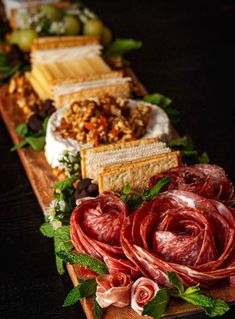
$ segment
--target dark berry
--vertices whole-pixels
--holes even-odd
[[[80,180],[77,186],[77,189],[80,190],[85,190],[91,183],[91,179],[87,178]]]
[[[98,195],[98,185],[96,184],[90,184],[87,189],[88,193],[91,195]]]
[[[28,119],[28,125],[30,128],[31,129],[35,132],[39,131],[42,127],[43,120],[42,119],[39,115],[35,114],[31,115]]]

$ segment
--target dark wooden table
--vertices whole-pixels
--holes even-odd
[[[235,181],[234,156],[234,79],[234,39],[233,34],[235,5],[234,1],[170,1],[164,0],[151,2],[142,0],[135,1],[125,0],[114,1],[105,0],[101,1],[87,1],[88,5],[96,11],[107,25],[111,27],[117,36],[134,38],[143,41],[143,48],[128,57],[135,71],[150,92],[160,92],[172,98],[175,106],[181,113],[180,132],[190,134],[198,150],[208,152],[212,163],[223,166],[233,181]],[[16,153],[9,153],[12,142],[0,118],[0,241],[1,245],[0,258],[0,318],[5,319],[23,318],[28,319],[36,318],[45,319],[67,318],[71,319],[86,318],[79,304],[67,309],[61,307],[66,294],[73,287],[68,276],[59,277],[55,267],[52,241],[41,236],[39,228],[44,218]],[[235,312],[234,308],[223,318],[234,318]],[[203,317],[200,313],[197,318]]]

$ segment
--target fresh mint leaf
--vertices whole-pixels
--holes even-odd
[[[45,118],[42,124],[42,130],[44,135],[46,135],[46,133],[48,122],[50,118],[50,116],[49,116],[45,117]]]
[[[147,315],[151,316],[155,319],[160,319],[161,317],[165,312],[169,302],[170,298],[169,292],[167,288],[163,288],[159,290],[154,298],[146,304],[145,305],[143,309],[142,315]]]
[[[182,150],[192,150],[194,149],[191,137],[187,135],[183,135],[185,136],[169,141],[168,144],[168,145],[170,148],[174,148]]]
[[[13,146],[10,150],[12,152],[18,149],[22,148],[28,144],[28,143],[25,139],[19,142],[19,143]]]
[[[203,295],[199,293],[192,293],[190,294],[184,294],[180,295],[181,298],[194,305],[199,306],[205,308],[213,308],[215,304],[215,300],[214,299],[209,297],[205,295]]]
[[[62,181],[55,184],[53,186],[54,189],[60,189],[58,190],[63,191],[67,188],[71,186],[72,186],[73,182],[77,180],[78,179],[78,175],[73,175],[69,177],[64,180],[62,180]]]
[[[141,195],[134,194],[134,195],[129,198],[128,199],[126,202],[126,204],[128,207],[129,208],[132,210],[136,209],[140,207],[143,201]]]
[[[25,139],[28,144],[36,151],[42,151],[44,149],[45,143],[45,136],[35,137],[31,136],[27,136]]]
[[[185,295],[187,294],[196,293],[194,292],[199,292],[200,290],[200,285],[198,284],[194,286],[192,286],[187,288],[184,293]]]
[[[97,319],[102,319],[104,314],[104,310],[105,311],[103,307],[102,309],[96,300],[96,297],[94,300],[94,311]]]
[[[167,274],[170,282],[178,289],[179,294],[183,294],[184,292],[184,287],[181,281],[178,276],[177,276],[175,272],[168,272]]]
[[[107,48],[105,52],[105,56],[108,57],[122,56],[129,51],[141,48],[142,44],[142,42],[133,40],[134,39],[116,39],[115,41],[111,43],[109,47]]]
[[[226,313],[226,312],[230,310],[230,308],[228,304],[222,300],[220,299],[214,299],[214,307],[204,308],[206,315],[210,317],[221,316]]]
[[[129,193],[130,195],[131,189],[129,182],[128,184],[127,184],[124,186],[123,191],[120,197],[121,200],[125,203],[126,203]]]
[[[164,178],[163,178],[157,182],[157,183],[152,189],[148,190],[144,190],[142,193],[142,197],[144,201],[148,201],[150,200],[157,195],[162,187],[171,181],[172,180],[168,177]]]
[[[27,134],[29,130],[28,125],[25,123],[21,123],[23,124],[18,125],[15,130],[17,134],[23,137],[25,137]]]
[[[210,159],[209,161],[209,157],[207,153],[205,152],[203,152],[198,158],[199,162],[202,163],[209,163]]]
[[[72,264],[78,264],[81,266],[83,266],[97,273],[98,274],[108,274],[108,270],[105,264],[101,261],[89,255],[85,254],[75,253],[63,251],[58,251],[57,254],[57,256],[64,260],[66,262],[68,262]]]
[[[72,305],[79,301],[81,299],[85,297],[88,297],[94,294],[95,294],[97,284],[95,279],[89,279],[82,282],[77,286],[72,289],[68,294],[64,302],[63,307],[67,307]]]
[[[167,114],[170,119],[171,123],[174,125],[178,123],[179,121],[179,115],[180,115],[179,111],[171,107],[168,107],[171,105],[172,101],[171,99],[163,95],[158,93],[153,93],[155,94],[148,95],[143,98],[144,101],[158,106],[164,110]]]
[[[56,264],[58,272],[60,275],[64,274],[65,270],[64,271],[63,261],[58,255],[57,257],[57,252],[61,251],[62,250],[68,252],[66,251],[71,251],[73,248],[70,237],[70,226],[61,226],[61,227],[54,231],[54,246],[56,257]]]
[[[165,109],[166,108],[172,103],[172,100],[169,98],[163,95],[158,93],[156,93],[149,95],[145,96],[143,100],[146,102],[157,105],[158,106]]]
[[[42,224],[40,228],[40,231],[45,237],[52,238],[54,237],[54,234],[55,232],[52,226],[49,222],[46,222]]]

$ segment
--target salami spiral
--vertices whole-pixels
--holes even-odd
[[[152,187],[161,179],[165,177],[171,177],[171,182],[167,184],[164,188],[164,190],[175,190],[177,189],[186,191],[190,191],[203,196],[207,198],[219,200],[228,205],[230,204],[233,198],[233,188],[232,184],[221,167],[215,165],[205,164],[196,164],[198,165],[187,166],[183,166],[171,169],[167,172],[158,174],[158,175],[152,177],[150,181],[150,187]]]
[[[217,281],[235,275],[235,218],[232,208],[231,210],[216,200],[209,200],[191,192],[175,190],[165,192],[156,197],[151,201],[143,205],[135,212],[126,218],[121,231],[121,242],[123,250],[128,259],[136,265],[144,276],[156,280],[160,285],[168,286],[167,272],[172,271],[176,272],[186,286],[200,283],[202,287],[208,287]]]
[[[124,255],[120,243],[120,230],[123,222],[127,214],[127,210],[125,204],[118,198],[112,194],[104,194],[94,199],[82,200],[72,213],[70,222],[71,226],[71,239],[74,246],[78,252],[88,254],[101,260],[103,260],[104,256],[108,256],[114,258],[122,258]]]

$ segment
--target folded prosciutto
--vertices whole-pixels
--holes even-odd
[[[190,166],[183,166],[175,168],[163,173],[153,176],[150,181],[150,187],[152,187],[161,179],[165,177],[170,177],[171,181],[164,188],[164,190],[173,190],[177,189],[186,191],[190,191],[203,196],[207,198],[220,200],[221,201],[228,205],[232,202],[233,196],[233,188],[232,184],[226,175],[224,170],[220,167],[215,165],[205,164],[198,164]]]
[[[128,259],[134,263],[145,277],[151,278],[156,281],[159,285],[168,286],[170,285],[167,278],[167,271],[174,271],[181,279],[185,286],[193,285],[200,282],[201,287],[208,287],[217,281],[235,275],[235,216],[233,210],[228,208],[221,203],[215,200],[210,200],[191,192],[176,190],[165,192],[156,197],[151,201],[144,204],[136,211],[125,219],[121,233],[121,242],[123,250]]]
[[[109,194],[103,194],[94,199],[82,200],[74,210],[71,216],[70,225],[71,223],[71,229],[70,233],[72,242],[76,250],[80,253],[88,254],[101,260],[103,260],[104,256],[108,256],[114,258],[122,258],[124,255],[120,243],[120,230],[127,213],[127,209],[124,203],[118,198],[111,193]]]

